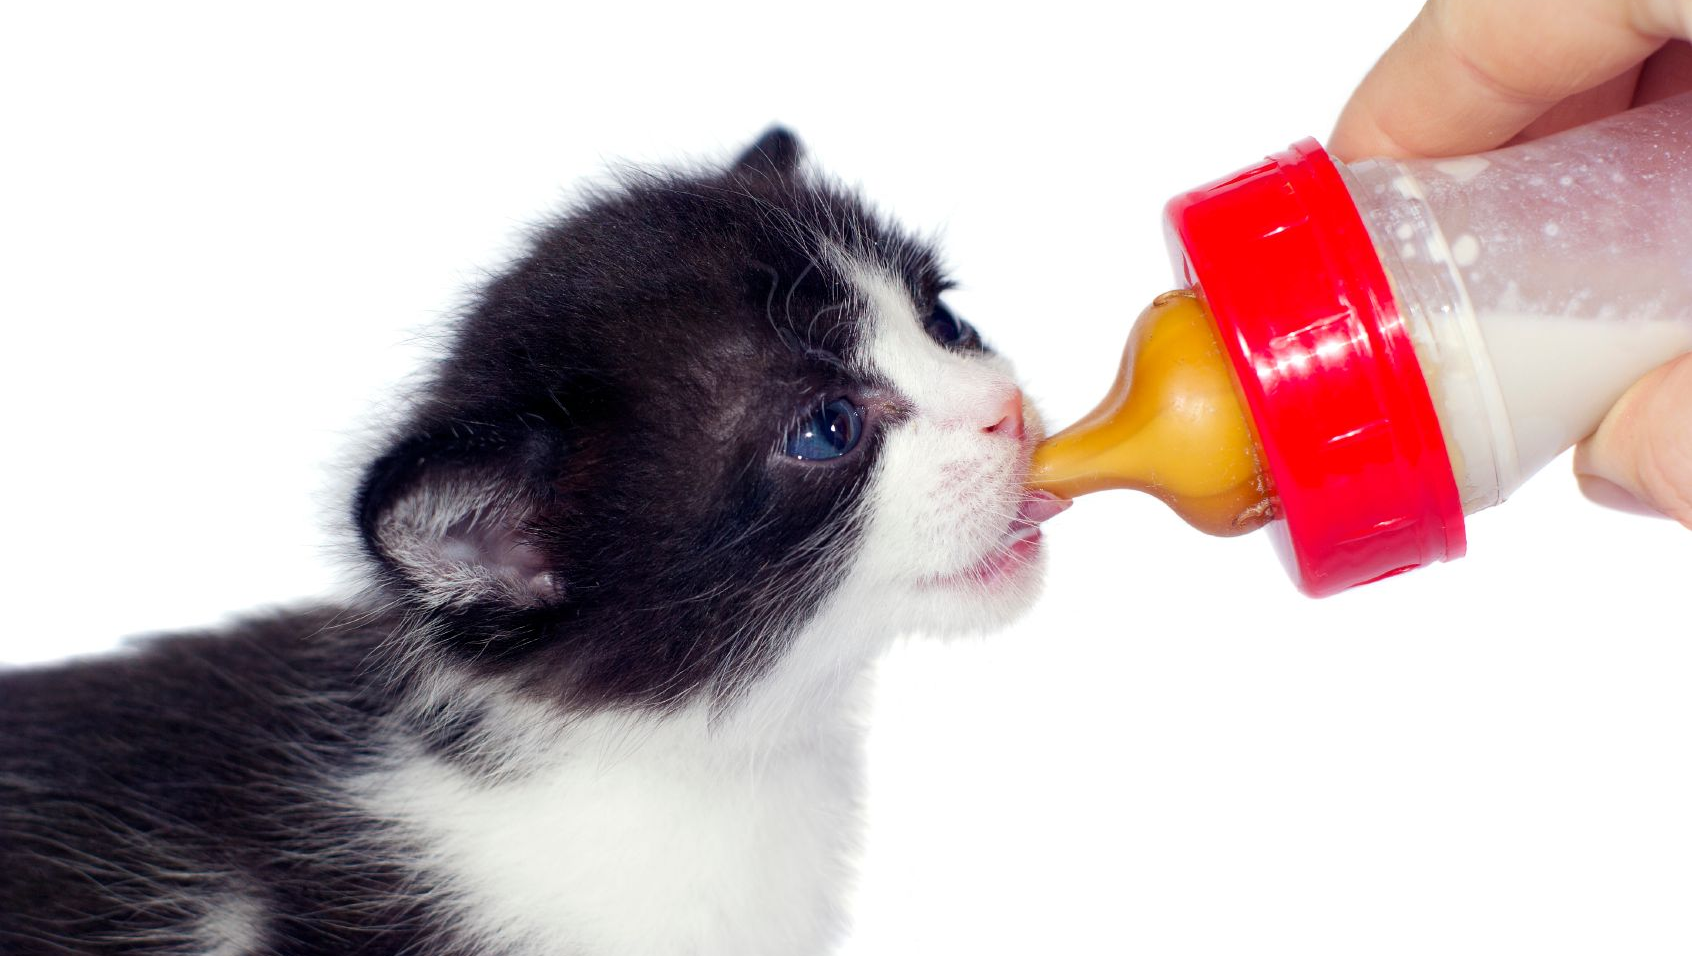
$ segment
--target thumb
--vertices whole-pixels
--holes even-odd
[[[1652,371],[1628,390],[1606,416],[1596,431],[1577,448],[1574,464],[1584,492],[1599,503],[1617,504],[1617,489],[1645,505],[1692,528],[1692,353],[1688,353]]]

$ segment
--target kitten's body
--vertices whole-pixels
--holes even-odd
[[[490,686],[475,691],[493,726],[468,732],[418,712],[412,696],[373,685],[365,662],[402,622],[382,619],[354,628],[326,609],[254,621],[233,632],[170,638],[140,652],[20,679],[0,677],[0,734],[7,742],[0,825],[7,866],[0,868],[0,953],[427,953],[797,953],[822,951],[838,926],[857,791],[859,735],[851,719],[849,687],[829,702],[807,701],[808,719],[789,727],[729,727],[698,704],[660,718],[603,713],[572,720]]]
[[[853,845],[861,733],[855,718],[870,662],[899,629],[967,629],[999,621],[1028,602],[1037,579],[1032,527],[1044,513],[1019,491],[1030,436],[1007,368],[936,304],[942,283],[928,253],[797,168],[797,145],[778,131],[726,173],[649,178],[597,199],[537,237],[533,251],[487,291],[389,451],[369,467],[355,514],[378,579],[361,602],[251,621],[218,634],[167,638],[100,662],[0,675],[0,953],[365,954],[799,954],[824,952],[838,934]]]

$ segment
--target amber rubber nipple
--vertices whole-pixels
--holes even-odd
[[[1159,296],[1134,324],[1116,379],[1107,397],[1085,417],[1036,447],[1028,486],[1066,498],[1114,488],[1138,489],[1157,496],[1197,529],[1219,537],[1243,534],[1268,522],[1272,509],[1249,421],[1209,316],[1193,292],[1177,291]]]

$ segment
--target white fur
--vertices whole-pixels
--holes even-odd
[[[1041,562],[1030,563],[1008,577],[986,584],[958,576],[993,553],[1000,545],[1023,497],[1028,455],[1042,430],[1033,408],[1024,405],[1025,433],[1021,440],[984,431],[998,422],[1007,397],[1020,396],[1010,363],[1001,356],[960,353],[941,348],[927,337],[910,298],[886,270],[860,263],[849,272],[869,307],[873,333],[861,359],[870,370],[889,380],[916,414],[885,437],[878,474],[868,494],[870,517],[863,546],[864,584],[884,601],[898,600],[898,627],[950,634],[1000,625],[1032,603],[1039,591]]]
[[[197,952],[210,956],[245,956],[258,949],[263,931],[264,908],[256,899],[242,895],[230,895],[218,898],[207,907],[207,913],[200,920],[195,933]]]
[[[459,901],[460,934],[483,951],[518,956],[561,953],[607,956],[684,953],[693,956],[786,956],[826,951],[843,926],[840,904],[849,879],[862,739],[854,717],[863,681],[834,683],[793,701],[803,713],[773,714],[751,706],[713,713],[704,702],[660,719],[612,713],[564,721],[540,705],[505,700],[502,715],[522,732],[503,744],[535,748],[513,755],[525,771],[494,783],[416,751],[403,751],[389,769],[355,784],[364,807],[399,824],[427,850],[423,865]],[[783,663],[769,678],[790,690],[807,681]]]
[[[1021,440],[989,432],[1016,386],[1002,359],[950,352],[927,338],[908,294],[879,265],[846,263],[872,334],[857,361],[895,388],[911,416],[884,436],[880,463],[862,500],[867,511],[860,554],[836,590],[769,672],[726,705],[697,704],[663,717],[611,713],[572,718],[495,690],[500,738],[481,741],[512,772],[478,776],[401,743],[390,766],[353,784],[354,798],[373,813],[395,822],[424,852],[423,869],[456,903],[462,936],[487,951],[508,956],[568,953],[572,956],[799,956],[825,952],[840,934],[856,836],[862,736],[857,714],[873,660],[898,631],[912,627],[953,630],[997,624],[1031,601],[1039,572],[1034,562],[985,585],[963,574],[1000,545],[1018,506],[1030,438]]]

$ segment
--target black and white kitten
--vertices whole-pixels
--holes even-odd
[[[939,301],[947,285],[931,252],[803,168],[797,141],[775,129],[723,172],[632,176],[537,233],[527,253],[483,291],[389,447],[366,469],[353,513],[375,580],[360,601],[257,618],[216,633],[159,637],[107,659],[0,674],[0,954],[322,955],[326,954],[791,956],[824,952],[838,938],[855,837],[862,733],[854,718],[872,660],[900,630],[965,631],[1001,623],[1032,601],[1040,573],[1038,525],[1057,505],[1021,490],[1028,454],[1039,431],[1006,364]]]

